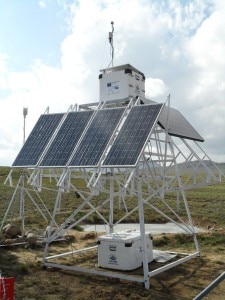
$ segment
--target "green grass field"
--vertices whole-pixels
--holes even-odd
[[[188,202],[194,225],[201,227],[213,229],[212,231],[217,232],[221,229],[225,228],[224,208],[225,200],[225,183],[218,184],[186,191],[186,195]],[[46,222],[39,213],[27,195],[25,198],[25,226],[29,229],[45,229],[51,218],[46,214],[48,221]],[[8,206],[9,202],[12,198],[15,188],[3,184],[9,172],[9,168],[5,167],[0,167],[0,219],[2,220]],[[82,201],[73,191],[62,194],[62,198],[60,212],[56,215],[57,223],[63,222]],[[50,212],[52,213],[54,206],[57,193],[55,187],[55,182],[50,182],[47,178],[44,184],[49,189],[42,189],[40,196]],[[20,223],[19,215],[20,193],[18,190],[7,218],[7,223],[12,221],[19,225]],[[149,207],[145,205],[145,223],[163,223],[168,221]],[[115,197],[114,212],[114,221],[119,220],[124,214],[123,206],[119,202],[118,197]],[[170,193],[165,195],[166,202],[170,204],[173,209],[177,210],[177,193]],[[97,214],[93,213],[85,219],[80,225],[87,223],[92,224],[102,223]],[[135,223],[139,222],[138,210],[127,217],[123,222],[131,223]],[[99,205],[107,196],[104,192],[92,198],[92,202],[94,206]],[[136,197],[127,197],[126,203],[129,210],[137,205]],[[187,218],[184,205],[181,198],[179,206],[179,214],[184,220]],[[101,214],[108,219],[109,209],[108,203],[100,209]],[[76,185],[79,185],[81,190],[86,190],[86,183],[82,180],[76,178]],[[41,207],[40,201],[34,191],[33,192],[27,184],[27,188],[30,194]],[[13,176],[14,185],[17,184],[20,174],[20,170],[15,170]],[[86,214],[90,207],[86,205],[77,217],[81,217]],[[157,199],[152,201],[155,206],[163,210],[163,205]]]

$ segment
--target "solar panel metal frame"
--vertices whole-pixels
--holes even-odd
[[[106,168],[113,168],[115,167],[120,168],[120,167],[124,168],[131,167],[135,167],[140,159],[140,158],[153,131],[157,123],[158,119],[159,116],[164,106],[164,104],[162,103],[156,103],[152,104],[140,105],[133,106],[131,110],[128,115],[128,116],[123,125],[121,129],[108,152],[101,166],[101,167]],[[107,164],[107,160],[110,154],[114,149],[112,148],[116,147],[116,144],[120,138],[120,137],[123,133],[124,127],[126,126],[126,122],[129,122],[129,117],[132,112],[132,109],[136,110],[135,109],[138,107],[145,109],[143,108],[147,107],[155,107],[153,106],[158,106],[159,108],[152,125],[151,128],[148,128],[149,133],[147,134],[140,151],[138,152],[139,154],[135,157],[137,157],[135,163],[131,164]]]
[[[60,126],[63,119],[64,113],[55,113],[53,114],[42,114],[37,121],[23,146],[17,156],[12,165],[13,168],[18,167],[16,168],[29,167],[35,167],[47,146],[50,142],[55,133]],[[52,127],[49,126],[50,124],[48,119],[58,116],[53,124],[51,124]],[[22,163],[22,162],[29,160],[27,163]],[[23,157],[26,156],[26,158]],[[35,153],[35,158],[34,156]]]
[[[178,137],[192,140],[202,142],[204,142],[204,140],[201,136],[196,130],[179,111],[173,108],[169,107],[165,107],[160,116],[158,122],[161,127],[166,130],[167,130],[169,135]],[[167,117],[168,119],[168,126],[167,123]]]
[[[41,168],[61,168],[66,166],[76,146],[84,133],[86,128],[92,119],[94,111],[88,110],[86,111],[72,111],[68,113],[63,123],[57,133],[55,137],[50,146],[40,161],[39,166]],[[69,152],[66,157],[67,158],[62,158],[63,156],[65,157],[65,148],[68,144],[69,140],[65,140],[68,138],[68,134],[72,137],[70,139],[71,145],[66,149],[70,148]],[[57,159],[58,156],[58,162],[63,160],[63,164],[48,164],[47,161]],[[75,128],[79,128],[81,117],[83,125],[81,129],[80,125],[80,131],[75,131]],[[61,146],[61,148],[59,152],[53,151],[56,149]],[[64,127],[68,127],[68,131],[64,131],[67,129]],[[85,113],[87,115],[85,119],[84,117]],[[52,158],[49,156],[52,155]]]
[[[94,115],[79,144],[71,156],[68,162],[67,167],[70,168],[90,168],[97,167],[102,159],[102,157],[109,144],[117,129],[120,123],[120,121],[126,109],[125,107],[119,107],[114,108],[105,108],[97,110],[96,114]],[[111,111],[116,111],[116,110],[121,112],[118,116],[118,120],[115,120],[116,124],[113,128],[111,128],[110,134],[109,134],[105,144],[102,149],[102,150],[98,152],[102,154],[96,159],[96,163],[94,164],[77,164],[73,163],[74,159],[79,153],[80,150],[83,146],[86,139],[88,139],[91,130],[93,130],[93,127],[98,118],[98,114],[104,111],[110,112]],[[91,149],[87,149],[88,152]],[[90,142],[89,146],[92,143]],[[92,139],[89,140],[92,141]]]

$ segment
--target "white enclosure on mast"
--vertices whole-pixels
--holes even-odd
[[[127,64],[118,66],[104,69],[100,70],[101,74],[99,75],[100,97],[100,101],[109,101],[116,100],[125,99],[129,97],[134,97],[138,96],[144,99],[145,95],[145,78],[144,74],[129,64]]]

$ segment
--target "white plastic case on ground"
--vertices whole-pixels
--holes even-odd
[[[142,256],[141,239],[140,232],[121,232],[115,233],[107,234],[98,238],[98,266],[100,267],[113,269],[124,270],[132,270],[138,268],[142,266]],[[146,234],[145,238],[146,240],[148,258],[148,262],[151,262],[153,259],[153,253],[152,238],[150,234]]]

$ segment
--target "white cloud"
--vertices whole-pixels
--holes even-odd
[[[161,97],[162,99],[166,97],[166,95],[168,92],[168,88],[162,80],[158,78],[147,78],[145,82],[145,94],[146,98],[152,99],[152,98],[156,99],[155,98]]]
[[[225,51],[225,6],[221,7],[219,5],[219,10],[215,10],[201,25],[195,35],[190,40],[188,46],[189,61],[193,71],[193,80],[191,92],[189,98],[189,103],[199,111],[197,116],[199,124],[202,124],[202,133],[206,140],[206,144],[215,158],[218,153],[218,160],[224,160],[225,153],[224,146],[221,145],[221,140],[225,141],[224,136],[225,121],[224,117],[225,113],[225,59],[224,55]],[[221,151],[222,151],[224,155],[222,159]]]
[[[50,105],[50,112],[66,111],[70,104],[98,101],[98,80],[99,70],[107,67],[110,62],[110,49],[107,39],[111,27],[110,22],[114,21],[115,30],[114,35],[115,56],[114,65],[129,63],[143,72],[146,76],[146,95],[154,100],[164,101],[167,94],[171,93],[171,105],[179,109],[201,134],[208,140],[206,146],[220,160],[225,160],[225,154],[220,154],[221,148],[213,148],[212,145],[220,145],[221,138],[224,134],[221,128],[225,128],[224,110],[225,74],[225,5],[218,1],[173,1],[121,0],[105,1],[107,0],[67,1],[57,1],[63,10],[67,9],[67,16],[64,21],[68,26],[68,34],[61,44],[60,66],[48,65],[43,61],[37,59],[32,66],[24,66],[24,70],[15,70],[9,67],[10,58],[0,53],[0,113],[1,117],[0,134],[0,160],[0,164],[11,164],[21,145],[23,120],[22,113],[22,108],[28,105],[29,112],[27,118],[27,133],[31,130],[40,114]],[[45,8],[51,1],[39,0],[40,7]],[[4,148],[7,144],[10,155],[5,157]]]
[[[47,5],[46,1],[42,0],[39,0],[38,3],[41,8],[45,8]]]
[[[7,59],[8,59],[7,55],[3,54],[0,53],[0,95],[1,93],[5,88],[6,90],[8,85],[7,82]]]

